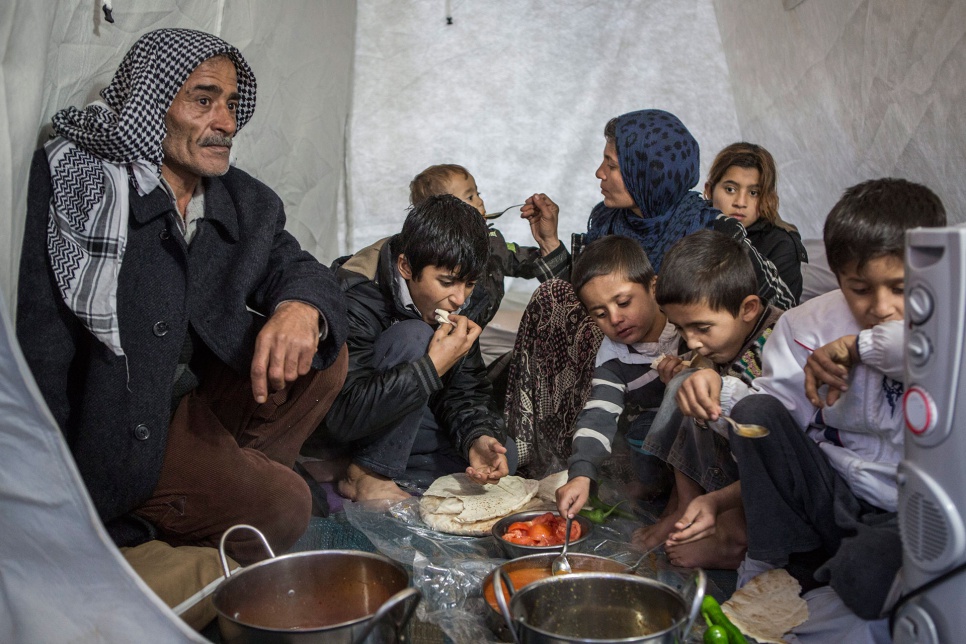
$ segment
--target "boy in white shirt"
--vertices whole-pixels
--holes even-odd
[[[903,454],[903,378],[904,251],[905,231],[913,227],[944,227],[947,218],[941,201],[929,188],[900,179],[870,180],[848,189],[826,218],[824,240],[830,268],[836,274],[840,289],[817,297],[790,311],[779,320],[763,351],[764,372],[730,413],[736,422],[766,425],[772,432],[765,438],[748,439],[731,433],[730,444],[739,466],[741,494],[748,524],[748,558],[760,567],[784,567],[808,590],[827,582],[862,619],[878,619],[901,563],[901,546],[896,518],[896,467]],[[718,417],[717,401],[696,400],[709,419]]]

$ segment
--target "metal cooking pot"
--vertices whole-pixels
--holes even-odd
[[[301,552],[276,557],[261,532],[249,525],[237,525],[227,530],[222,537],[219,550],[225,578],[213,595],[222,642],[237,644],[385,644],[405,641],[404,631],[421,597],[419,591],[409,587],[409,576],[401,565],[381,555],[357,551],[334,550]],[[231,574],[224,549],[227,536],[238,528],[255,532],[271,557]]]
[[[496,598],[516,644],[630,643],[642,642],[668,644],[686,641],[691,628],[699,612],[706,585],[706,575],[701,569],[696,572],[695,581],[696,590],[690,609],[680,593],[664,583],[634,575],[615,573],[587,573],[576,575],[560,575],[536,581],[515,592],[510,587],[512,598],[508,607],[502,590],[509,580],[503,572],[498,570],[495,580]]]
[[[541,577],[549,577],[551,573],[551,564],[559,553],[549,552],[512,559],[502,564],[489,573],[483,580],[482,589],[487,606],[485,621],[488,627],[498,635],[510,638],[510,634],[506,630],[506,624],[498,607],[494,607],[485,597],[492,591],[497,570],[501,570],[508,574],[512,581],[514,572],[531,570],[540,571]],[[588,572],[620,572],[626,569],[626,565],[612,559],[596,555],[577,553],[568,553],[567,557],[572,567],[573,574]],[[518,591],[517,584],[512,584]]]

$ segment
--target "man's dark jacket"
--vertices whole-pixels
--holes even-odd
[[[382,373],[376,371],[373,356],[373,346],[378,336],[399,320],[420,319],[416,313],[404,308],[399,297],[391,239],[381,241],[357,253],[342,264],[337,273],[346,296],[349,327],[347,343],[349,361],[346,381],[325,418],[325,435],[341,444],[379,435],[405,415],[428,404],[440,428],[448,433],[456,449],[467,459],[471,443],[484,434],[504,440],[504,422],[493,402],[491,386],[487,380],[478,342],[474,342],[470,352],[440,378],[427,352],[416,362],[403,364]],[[484,312],[487,301],[482,289],[476,289],[461,313],[476,322]]]
[[[346,337],[344,300],[333,273],[302,249],[284,228],[285,218],[281,200],[271,189],[234,167],[221,177],[205,179],[205,212],[189,249],[178,227],[178,214],[169,195],[161,186],[143,198],[131,189],[127,246],[119,276],[117,303],[121,344],[127,358],[116,356],[84,327],[65,304],[56,286],[45,246],[51,185],[47,158],[41,149],[33,156],[18,292],[17,334],[23,351],[47,403],[63,433],[102,520],[106,523],[141,505],[153,492],[160,474],[171,412],[173,380],[189,326],[215,356],[245,377],[250,371],[255,339],[267,316],[283,300],[299,300],[317,307],[326,317],[328,332],[312,364],[322,370],[334,361]]]

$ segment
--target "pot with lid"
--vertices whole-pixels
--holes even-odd
[[[421,597],[419,591],[409,587],[409,575],[401,565],[381,555],[359,551],[337,550],[299,552],[276,557],[261,532],[252,526],[236,525],[222,535],[219,551],[225,578],[212,597],[222,641],[227,643],[250,644],[300,644],[304,643],[349,644],[383,644],[406,641],[404,631]],[[255,531],[271,558],[230,573],[224,549],[226,537],[238,528]]]
[[[509,577],[498,568],[495,578],[496,599],[516,644],[584,644],[631,643],[668,644],[685,641],[699,612],[706,585],[706,574],[700,569],[696,571],[694,596],[689,606],[680,592],[657,580],[627,574],[599,572],[555,576],[536,581],[517,591],[509,587]],[[512,597],[508,606],[502,590],[506,586]]]

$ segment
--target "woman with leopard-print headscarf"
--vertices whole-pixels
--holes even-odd
[[[610,120],[604,130],[606,142],[603,160],[596,173],[604,199],[591,211],[587,233],[574,239],[585,244],[609,234],[625,235],[641,243],[658,274],[665,251],[681,238],[702,229],[714,228],[744,242],[752,258],[760,284],[759,296],[779,308],[788,309],[796,303],[774,266],[754,250],[738,220],[725,217],[698,193],[690,189],[699,182],[699,145],[680,119],[666,111],[650,109],[628,113]],[[507,427],[520,449],[520,467],[532,477],[565,468],[570,453],[575,421],[589,394],[595,357],[603,336],[581,305],[569,281],[550,280],[537,289],[522,318],[509,371],[505,409]],[[531,202],[535,210],[558,207],[543,196]],[[617,475],[626,479],[626,458],[624,467],[618,463]]]

